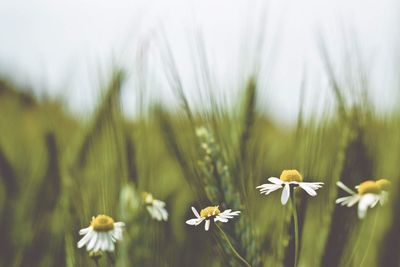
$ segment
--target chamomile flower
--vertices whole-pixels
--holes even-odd
[[[151,193],[145,192],[144,192],[142,196],[145,205],[147,210],[152,218],[159,221],[167,221],[168,219],[168,213],[165,207],[166,206],[165,202],[159,200],[154,198]]]
[[[310,195],[315,196],[317,195],[316,190],[322,187],[323,183],[321,182],[303,182],[303,179],[300,173],[296,170],[285,170],[281,173],[280,178],[272,177],[268,178],[269,183],[258,186],[257,187],[260,191],[261,194],[267,195],[274,191],[283,188],[281,198],[281,202],[284,206],[288,201],[290,194],[291,188],[300,187]]]
[[[92,217],[92,219],[89,227],[81,229],[78,234],[85,236],[77,243],[78,248],[86,247],[87,251],[93,252],[106,251],[110,252],[114,251],[115,247],[114,243],[122,239],[122,232],[125,225],[123,222],[114,222],[113,218],[106,215],[99,215],[96,217]]]
[[[240,212],[241,211],[233,211],[230,209],[228,209],[222,212],[219,210],[219,206],[210,206],[201,210],[199,214],[195,208],[191,207],[192,210],[196,218],[192,219],[186,221],[186,224],[193,225],[197,226],[198,225],[204,221],[205,221],[205,230],[207,231],[209,230],[211,219],[215,222],[219,221],[224,223],[228,222],[228,220],[233,218],[234,216],[238,216]]]
[[[341,182],[339,180],[336,185],[351,195],[349,196],[343,197],[336,199],[335,203],[344,206],[351,207],[357,203],[358,203],[358,209],[357,213],[359,218],[362,219],[366,216],[367,210],[369,208],[374,208],[379,202],[382,206],[386,202],[387,198],[388,191],[390,187],[390,181],[385,179],[381,179],[376,181],[370,180],[364,181],[359,185],[355,187],[357,192],[353,191]]]

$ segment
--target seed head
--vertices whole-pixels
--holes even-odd
[[[91,225],[95,231],[102,232],[106,232],[114,229],[114,219],[106,215],[98,215],[97,217],[93,217],[91,223]]]
[[[207,207],[201,210],[200,215],[200,217],[205,218],[212,216],[216,216],[216,215],[220,214],[220,210],[219,210],[218,206],[210,206],[208,207]]]
[[[380,187],[378,185],[375,181],[369,180],[360,184],[357,189],[359,194],[361,195],[369,193],[375,194],[379,194],[381,191]]]
[[[297,170],[293,169],[294,170],[283,170],[280,176],[280,180],[281,180],[285,182],[302,182],[303,180],[302,176],[301,175]]]

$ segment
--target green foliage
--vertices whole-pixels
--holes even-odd
[[[171,77],[179,86],[178,94],[184,111],[168,111],[162,106],[149,107],[149,115],[130,120],[123,116],[120,103],[121,87],[125,78],[123,71],[116,71],[111,77],[101,102],[89,121],[85,123],[65,112],[59,103],[47,101],[40,101],[5,81],[0,81],[0,112],[8,116],[0,116],[0,227],[3,231],[0,241],[0,266],[96,266],[84,249],[77,249],[79,229],[87,227],[92,216],[105,213],[126,224],[123,241],[117,245],[116,254],[111,257],[104,255],[99,260],[100,266],[109,266],[115,261],[116,266],[242,266],[214,225],[207,233],[202,226],[195,227],[184,224],[186,220],[193,217],[190,207],[203,208],[210,205],[220,205],[221,209],[241,210],[240,216],[220,225],[240,255],[253,266],[291,266],[293,257],[293,225],[289,206],[280,205],[280,193],[276,192],[261,197],[255,187],[271,176],[278,176],[283,169],[299,169],[307,181],[323,181],[325,185],[313,199],[301,191],[297,191],[300,237],[299,266],[397,266],[400,261],[398,253],[393,250],[399,247],[399,218],[398,193],[393,191],[388,205],[371,209],[363,222],[357,218],[355,208],[342,207],[334,204],[335,199],[343,194],[334,185],[339,180],[352,187],[367,179],[386,178],[391,180],[394,188],[398,188],[398,169],[400,137],[399,116],[394,113],[386,117],[375,117],[371,106],[347,105],[341,86],[335,81],[334,89],[339,109],[321,119],[306,119],[300,116],[297,128],[283,127],[257,110],[257,77],[253,77],[245,84],[242,97],[236,101],[238,108],[233,111],[213,102],[209,111],[193,112],[185,95],[178,77],[172,70]],[[152,219],[144,206],[142,196],[145,191],[166,202],[170,216],[168,222],[159,222]]]

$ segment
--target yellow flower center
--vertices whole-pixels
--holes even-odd
[[[359,194],[363,195],[364,194],[371,193],[375,194],[379,194],[381,190],[377,183],[375,181],[369,180],[360,184],[358,188],[357,189]]]
[[[208,207],[207,207],[201,210],[200,215],[200,217],[204,218],[217,215],[220,214],[220,210],[219,210],[218,206],[210,206]]]
[[[91,220],[91,225],[95,231],[104,232],[110,231],[110,230],[114,229],[114,219],[106,215],[99,215]]]
[[[387,191],[390,189],[391,183],[389,180],[385,179],[380,179],[376,181],[376,183],[380,190]]]
[[[143,192],[142,194],[142,198],[145,203],[147,204],[151,204],[153,202],[153,198],[152,194],[147,192]]]
[[[293,169],[294,170],[283,170],[280,176],[280,180],[281,180],[285,182],[302,182],[303,180],[302,176],[301,175],[297,170]]]

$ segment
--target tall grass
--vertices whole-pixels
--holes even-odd
[[[200,58],[198,88],[205,86],[204,110],[192,108],[171,51],[163,53],[168,81],[180,104],[179,108],[172,110],[160,104],[151,104],[134,119],[125,118],[121,108],[121,92],[125,77],[124,71],[118,70],[111,74],[103,96],[90,120],[85,122],[67,113],[59,103],[46,100],[39,101],[5,79],[0,81],[0,112],[8,116],[0,116],[0,215],[0,226],[2,233],[0,240],[0,266],[95,266],[84,249],[77,249],[78,230],[88,225],[92,216],[105,213],[126,223],[124,241],[119,244],[113,259],[101,258],[100,266],[242,266],[214,224],[208,233],[200,227],[191,227],[183,222],[193,216],[189,207],[194,206],[198,209],[217,204],[223,209],[241,210],[241,215],[221,226],[237,252],[252,266],[293,266],[295,240],[290,209],[279,202],[279,192],[261,197],[255,188],[272,176],[278,176],[283,169],[299,169],[307,181],[322,181],[326,184],[313,199],[299,190],[298,197],[299,229],[299,266],[397,266],[400,262],[396,249],[399,244],[398,226],[400,215],[398,203],[399,116],[395,111],[387,116],[378,116],[366,98],[356,96],[354,104],[348,104],[346,91],[355,91],[337,75],[324,47],[321,49],[335,100],[335,110],[326,110],[322,116],[307,118],[300,112],[296,126],[283,126],[259,110],[260,70],[246,80],[233,108],[225,105],[210,93],[216,85],[203,47],[199,44]],[[336,198],[343,195],[335,186],[338,180],[352,187],[366,179],[385,178],[392,180],[393,188],[387,205],[370,210],[365,220],[358,220],[356,210],[333,204]],[[153,221],[143,206],[141,194],[146,191],[166,202],[170,216],[167,222]]]

